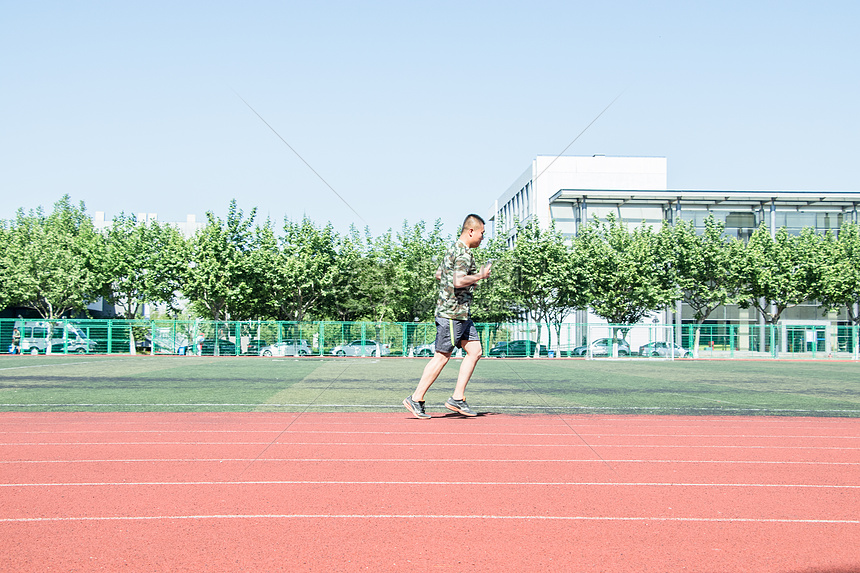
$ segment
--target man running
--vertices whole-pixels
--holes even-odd
[[[477,416],[476,412],[469,407],[465,400],[465,390],[476,365],[482,354],[482,347],[476,328],[470,317],[470,305],[476,283],[490,276],[490,264],[485,265],[478,273],[471,250],[479,246],[484,237],[484,220],[476,214],[469,214],[464,221],[459,238],[447,252],[436,274],[436,279],[441,282],[435,316],[437,330],[434,355],[426,366],[415,391],[403,401],[404,406],[417,418],[430,419],[430,415],[425,412],[424,395],[447,363],[456,347],[464,348],[466,354],[461,365],[453,395],[445,403],[446,408],[466,416]]]

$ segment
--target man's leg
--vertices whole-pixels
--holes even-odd
[[[429,388],[435,381],[450,358],[451,354],[449,353],[436,352],[426,366],[416,389],[412,395],[412,399],[417,402],[424,400],[424,395]]]
[[[463,359],[459,370],[458,377],[454,392],[451,397],[456,400],[465,400],[464,395],[466,387],[478,361],[481,357],[482,353],[482,346],[480,341],[476,340],[471,340],[464,343],[462,346],[466,353],[466,355]]]

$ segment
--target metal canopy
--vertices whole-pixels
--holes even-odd
[[[621,205],[632,203],[675,205],[734,207],[759,207],[767,205],[790,207],[822,207],[855,208],[860,201],[860,192],[782,191],[738,191],[732,192],[718,191],[668,190],[664,191],[644,190],[561,189],[549,198],[549,203],[580,203]]]

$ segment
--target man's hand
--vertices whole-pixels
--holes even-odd
[[[453,285],[456,288],[462,288],[470,286],[490,276],[490,272],[492,264],[491,262],[483,266],[479,272],[475,274],[469,275],[459,272],[454,272]]]

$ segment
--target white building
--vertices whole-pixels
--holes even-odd
[[[553,200],[560,191],[576,189],[583,190],[630,191],[641,190],[658,191],[667,189],[667,158],[655,157],[610,157],[597,155],[590,157],[564,156],[557,157],[538,156],[526,170],[493,205],[489,219],[492,234],[510,233],[518,221],[523,223],[534,217],[546,229],[554,218],[558,229],[566,233],[575,233],[575,222],[585,212],[574,212],[571,202]],[[596,215],[603,216],[604,212],[597,210]]]
[[[837,229],[845,221],[857,221],[860,192],[796,191],[671,190],[667,188],[667,161],[660,157],[609,157],[597,155],[591,157],[537,156],[531,165],[493,204],[487,219],[491,236],[502,235],[513,246],[517,221],[523,223],[535,218],[544,229],[554,220],[557,230],[570,238],[594,216],[604,220],[611,211],[631,228],[644,223],[658,231],[662,224],[681,219],[693,221],[700,228],[704,228],[704,221],[710,214],[725,224],[727,234],[745,239],[764,221],[773,233],[784,225],[790,232],[799,233],[803,227],[811,227],[820,232]],[[826,328],[844,321],[845,317],[836,313],[824,318],[816,305],[800,306],[785,311],[781,320],[782,325],[800,324]],[[721,324],[763,324],[763,319],[753,310],[730,306],[716,310],[711,320]],[[692,310],[680,304],[673,312],[658,313],[646,320],[675,325],[693,321]],[[601,324],[603,320],[583,310],[568,318],[570,322],[583,325]],[[577,330],[573,340],[560,342],[573,346],[585,341],[588,325]]]
[[[205,227],[205,223],[197,221],[195,214],[188,214],[185,221],[171,222],[165,222],[161,221],[161,223],[168,224],[176,228],[186,239],[195,235],[197,231]],[[105,219],[105,212],[101,211],[95,211],[93,218],[94,227],[98,230],[103,230],[112,226],[113,221]],[[159,220],[156,213],[137,213],[135,216],[137,221],[145,225]]]

